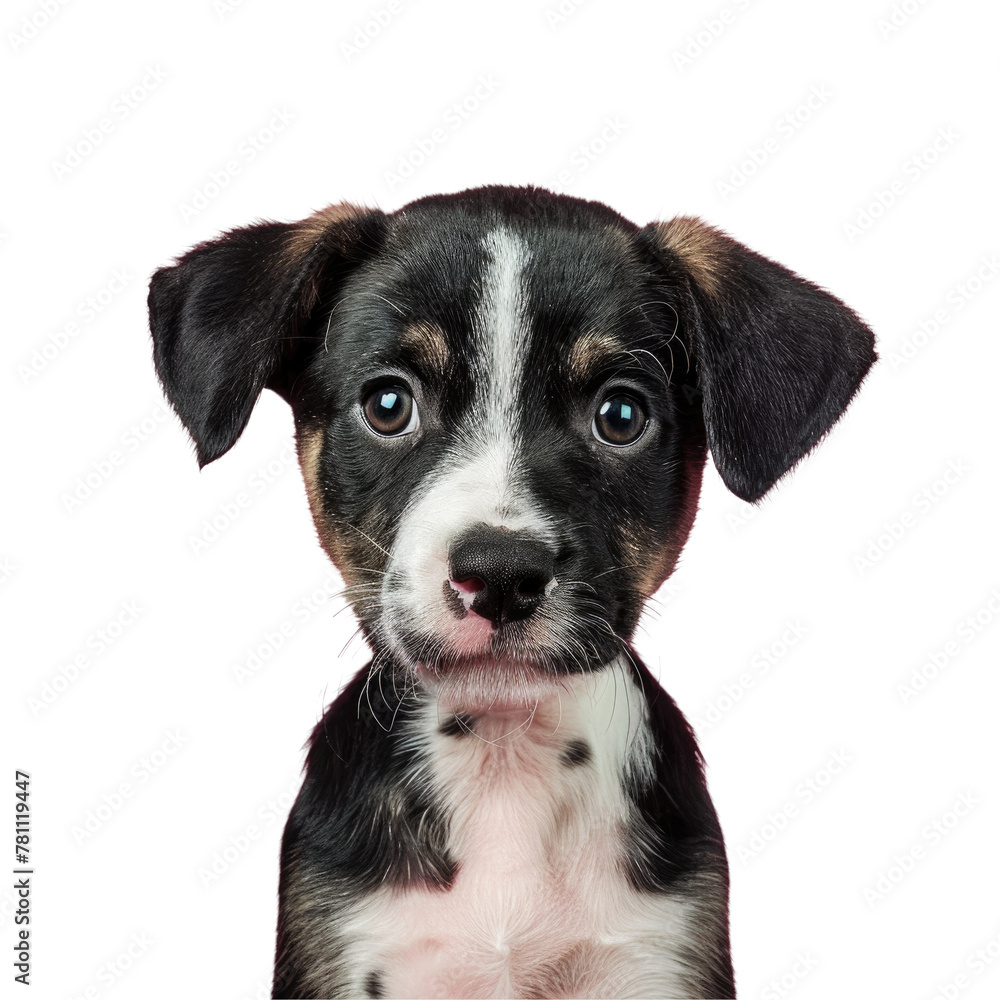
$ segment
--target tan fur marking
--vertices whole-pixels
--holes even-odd
[[[419,361],[434,372],[443,376],[447,373],[450,362],[450,351],[443,330],[436,324],[425,322],[411,323],[404,329],[400,338],[400,346],[413,352]]]
[[[297,223],[286,244],[287,262],[288,266],[295,266],[315,245],[324,235],[331,226],[341,222],[357,220],[366,213],[367,209],[347,202],[330,205]]]
[[[372,579],[371,554],[372,547],[371,536],[378,534],[386,519],[385,511],[376,505],[364,521],[363,527],[357,534],[338,531],[325,508],[319,472],[320,461],[325,440],[325,433],[323,427],[300,427],[297,434],[297,449],[310,508],[321,545],[340,573],[346,583],[352,586],[361,583],[370,583]]]
[[[669,221],[657,224],[660,245],[678,256],[702,292],[713,297],[718,294],[725,272],[730,240],[725,234],[695,217],[679,216]]]
[[[323,427],[300,428],[297,434],[297,450],[310,508],[322,547],[338,568],[342,565],[344,553],[338,537],[329,521],[324,509],[321,487],[319,483],[319,464],[325,438]]]
[[[577,339],[570,351],[567,362],[568,376],[572,381],[578,384],[586,383],[613,356],[622,352],[625,348],[617,339],[607,334],[587,332]]]

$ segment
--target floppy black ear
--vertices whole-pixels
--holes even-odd
[[[854,312],[837,298],[695,218],[681,217],[651,225],[644,231],[673,280],[688,284],[691,315],[687,324],[709,446],[720,474],[729,489],[748,502],[760,499],[776,481],[813,447],[844,411],[876,357],[873,334]]]
[[[156,368],[166,394],[196,444],[201,467],[227,452],[242,433],[262,389],[269,386],[287,398],[291,383],[313,345],[303,338],[313,311],[349,269],[375,248],[380,238],[383,213],[344,204],[332,206],[296,224],[263,223],[231,231],[184,254],[174,266],[159,269],[152,277],[148,300]]]

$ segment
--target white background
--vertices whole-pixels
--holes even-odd
[[[179,421],[165,413],[151,363],[144,301],[149,274],[197,241],[260,217],[291,220],[345,197],[391,210],[418,196],[492,182],[537,183],[608,203],[637,223],[693,212],[835,292],[873,325],[883,359],[829,439],[755,511],[729,494],[709,467],[700,514],[681,564],[637,638],[641,652],[701,732],[710,785],[731,850],[733,955],[742,997],[994,997],[1000,987],[996,670],[1000,637],[997,508],[997,8],[984,0],[705,3],[569,2],[530,0],[489,5],[429,0],[382,3],[48,1],[6,5],[3,16],[4,172],[0,250],[3,312],[0,613],[3,617],[4,869],[12,867],[13,768],[31,772],[34,995],[45,997],[265,997],[272,963],[279,839],[311,725],[366,654],[310,523],[284,403],[267,392],[236,449],[200,474]],[[4,984],[12,980],[13,892],[0,888]],[[194,550],[213,519],[223,526],[214,540]]]

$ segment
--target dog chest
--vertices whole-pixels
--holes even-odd
[[[432,702],[413,724],[412,749],[425,755],[435,796],[449,817],[449,849],[457,864],[457,874],[448,890],[416,887],[377,890],[358,907],[346,930],[350,968],[364,973],[384,996],[646,996],[652,985],[663,995],[680,995],[684,989],[677,953],[685,944],[690,925],[687,901],[681,897],[641,892],[629,883],[623,861],[630,804],[625,785],[633,771],[649,766],[650,741],[643,705],[634,686],[615,670],[574,680],[530,710],[468,714]]]

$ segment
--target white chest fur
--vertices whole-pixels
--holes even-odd
[[[689,904],[684,898],[639,892],[628,883],[622,864],[625,831],[631,806],[623,783],[653,766],[645,701],[621,664],[564,681],[532,709],[479,714],[464,732],[441,733],[441,725],[453,712],[434,702],[413,725],[413,745],[429,755],[429,782],[449,816],[449,850],[459,867],[451,889],[381,889],[368,896],[343,929],[351,968],[358,970],[360,987],[366,970],[378,970],[383,995],[408,997],[677,996],[684,994],[684,954],[690,932]]]

